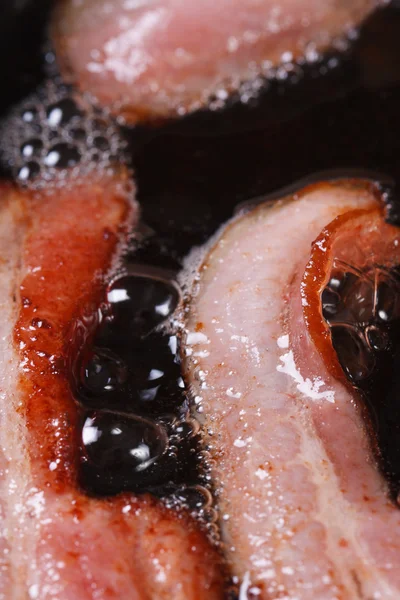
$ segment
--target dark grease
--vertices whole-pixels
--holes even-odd
[[[136,128],[129,133],[130,155],[134,162],[138,195],[147,229],[146,234],[128,258],[136,264],[157,266],[175,271],[179,270],[182,258],[196,245],[201,244],[232,214],[237,204],[271,193],[315,172],[330,169],[353,169],[357,167],[383,171],[395,180],[400,181],[400,75],[398,65],[400,49],[400,11],[394,4],[369,19],[351,53],[325,76],[320,76],[319,65],[305,73],[299,85],[273,82],[257,101],[245,106],[232,102],[230,109],[213,113],[207,111],[163,128]],[[170,352],[170,337],[155,330],[135,332],[106,314],[90,350],[81,356],[73,380],[74,391],[82,411],[82,425],[85,411],[109,410],[137,415],[166,425],[169,442],[168,450],[148,470],[146,484],[123,472],[103,469],[82,452],[81,482],[85,489],[94,494],[118,493],[122,489],[181,491],[184,483],[199,482],[197,435],[184,435],[173,440],[177,430],[191,427],[181,423],[188,409],[180,375],[179,350]],[[93,159],[110,150],[110,162],[121,156],[121,149],[107,120],[73,103],[69,89],[49,99],[48,89],[23,104],[17,116],[19,124],[14,138],[15,154],[7,153],[1,167],[4,172],[31,181],[45,169],[44,159],[56,143],[66,143],[82,152],[81,163],[89,152]],[[52,0],[27,0],[22,11],[20,2],[12,0],[0,8],[0,65],[2,76],[1,114],[32,93],[43,80],[54,57],[42,52]],[[383,389],[385,411],[397,419],[399,361],[394,324],[373,323],[366,326],[362,349],[380,368],[365,379],[370,390]],[[394,224],[400,221],[395,188],[387,188],[387,219]],[[337,299],[333,290],[329,298],[330,318],[336,309]],[[351,369],[350,375],[362,387],[364,374]],[[396,435],[386,455],[400,447]],[[380,427],[382,443],[391,436]],[[48,124],[52,122],[59,120],[57,131]],[[393,422],[389,431],[397,432]],[[366,372],[371,371],[366,359]]]
[[[140,474],[148,470],[151,465],[165,453],[168,447],[168,437],[164,425],[138,416],[110,411],[88,412],[85,417],[82,429],[82,444],[85,460],[101,471],[110,470],[119,476],[134,477],[137,485],[140,485]]]
[[[202,505],[208,500],[209,492],[201,486],[203,472],[200,465],[198,424],[190,418],[186,390],[181,374],[179,341],[177,335],[159,329],[161,325],[170,318],[180,300],[180,293],[171,271],[139,264],[130,266],[110,284],[95,335],[88,345],[82,328],[78,328],[81,350],[77,359],[73,360],[73,390],[82,415],[80,483],[89,494],[112,495],[124,490],[168,496],[181,504]]]
[[[336,263],[335,268],[328,284],[322,295],[323,315],[331,327],[332,341],[343,369],[348,379],[360,392],[368,409],[374,438],[373,446],[376,452],[379,463],[388,483],[392,499],[397,501],[400,490],[400,267],[387,270],[377,265],[363,271],[348,270],[348,265],[340,269]]]
[[[180,294],[177,285],[160,271],[160,276],[151,276],[151,270],[147,269],[147,273],[142,274],[140,269],[135,270],[132,266],[128,275],[120,277],[111,285],[106,298],[112,307],[113,317],[113,326],[121,341],[128,336],[128,341],[148,334],[164,321],[167,317],[171,315],[177,306],[180,298]]]

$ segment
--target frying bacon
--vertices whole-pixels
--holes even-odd
[[[130,201],[126,174],[105,176],[95,182],[90,179],[44,192],[23,192],[1,183],[0,228],[1,265],[1,402],[0,413],[1,551],[0,598],[42,600],[180,599],[221,598],[221,582],[217,557],[203,536],[184,514],[173,513],[153,499],[126,494],[112,499],[89,498],[80,491],[77,481],[78,444],[77,435],[78,411],[70,390],[68,374],[68,355],[71,350],[71,329],[75,321],[95,312],[101,299],[105,276],[117,259],[128,232],[138,220],[138,206]]]
[[[388,486],[380,471],[371,442],[369,421],[361,399],[345,379],[333,349],[328,326],[322,319],[321,293],[329,278],[336,249],[343,257],[355,255],[357,266],[363,256],[383,269],[399,264],[400,230],[384,223],[378,190],[370,181],[344,180],[312,185],[273,204],[264,203],[235,219],[222,230],[202,265],[195,282],[186,332],[186,369],[204,425],[205,442],[211,447],[211,462],[219,504],[224,545],[233,574],[240,580],[242,593],[262,599],[331,600],[394,598],[400,597],[400,575],[397,566],[400,556],[400,510],[390,501]]]
[[[231,92],[240,91],[243,82],[254,82],[254,90],[262,88],[262,77],[271,75],[271,68],[303,58],[311,60],[331,46],[337,37],[349,35],[377,6],[384,4],[386,0],[332,0],[326,3],[319,0],[204,0],[117,0],[110,2],[103,0],[62,0],[54,17],[52,34],[63,75],[132,123],[183,114],[208,105],[213,96],[216,103],[223,104]],[[251,87],[247,86],[242,93],[243,100]]]

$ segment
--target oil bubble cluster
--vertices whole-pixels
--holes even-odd
[[[67,175],[71,178],[71,168],[74,177],[83,176],[96,169],[106,172],[116,164],[126,161],[126,145],[117,126],[106,113],[75,92],[68,86],[56,81],[48,81],[33,94],[12,110],[1,126],[0,131],[0,150],[1,162],[19,184],[36,189],[45,189],[51,184],[63,184]]]
[[[167,327],[181,302],[181,291],[171,271],[142,264],[124,268],[109,284],[97,329],[89,347],[83,343],[72,367],[72,388],[82,416],[80,437],[81,455],[80,483],[89,494],[104,496],[116,494],[124,490],[140,493],[148,492],[163,498],[168,507],[184,507],[203,521],[211,534],[217,517],[211,510],[212,498],[206,467],[203,462],[199,439],[199,423],[190,416],[187,391],[181,375],[179,338],[173,330]]]
[[[358,384],[372,376],[377,363],[381,356],[391,350],[391,332],[393,324],[400,319],[400,277],[396,269],[387,269],[378,265],[362,270],[335,260],[329,282],[322,294],[322,304],[323,316],[330,326],[332,341],[343,369],[347,376],[353,383]]]

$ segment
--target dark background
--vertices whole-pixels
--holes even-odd
[[[183,120],[156,127],[140,127],[127,132],[144,220],[154,232],[154,251],[143,246],[135,255],[135,260],[159,263],[172,262],[175,268],[193,245],[203,243],[222,222],[231,216],[237,204],[271,192],[318,171],[332,169],[363,169],[383,172],[400,182],[400,3],[396,2],[372,17],[364,26],[352,50],[340,59],[341,66],[323,75],[324,63],[305,69],[298,83],[272,83],[253,106],[245,107],[234,98],[228,108],[220,113],[203,112]],[[33,91],[48,73],[51,48],[46,32],[52,0],[0,0],[0,71],[1,75],[0,118],[17,102]],[[400,464],[398,458],[399,380],[391,375],[399,372],[400,348],[397,344],[393,361],[385,363],[384,378],[378,378],[376,398],[385,395],[389,412],[395,421],[396,443],[392,443],[393,428],[381,432],[389,438],[396,465]],[[151,357],[162,349],[160,339],[151,348]],[[116,489],[107,487],[99,493],[120,491],[122,483],[118,480]],[[400,485],[400,467],[396,468],[396,495]],[[138,356],[144,352],[140,346]]]
[[[319,75],[319,66],[306,70],[298,84],[273,84],[253,108],[244,107],[234,100],[228,109],[218,114],[204,113],[179,122],[156,128],[138,128],[129,133],[139,192],[145,220],[172,250],[182,256],[193,244],[201,243],[220,223],[231,215],[236,203],[270,192],[316,171],[334,168],[359,168],[383,171],[400,179],[400,5],[395,3],[390,7],[376,14],[366,23],[351,53],[342,58],[342,66],[323,76]],[[45,77],[44,48],[48,50],[47,27],[52,0],[2,0],[0,8],[0,69],[2,80],[0,100],[0,114],[4,115],[12,104],[26,95]]]

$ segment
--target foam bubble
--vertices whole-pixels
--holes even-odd
[[[70,87],[56,81],[48,81],[33,94],[15,107],[0,127],[0,153],[1,161],[21,185],[36,189],[42,189],[54,185],[63,185],[72,174],[72,178],[82,177],[95,170],[103,173],[112,169],[115,164],[127,164],[126,143],[121,134],[119,129],[107,112],[93,105],[89,99],[74,92]]]

